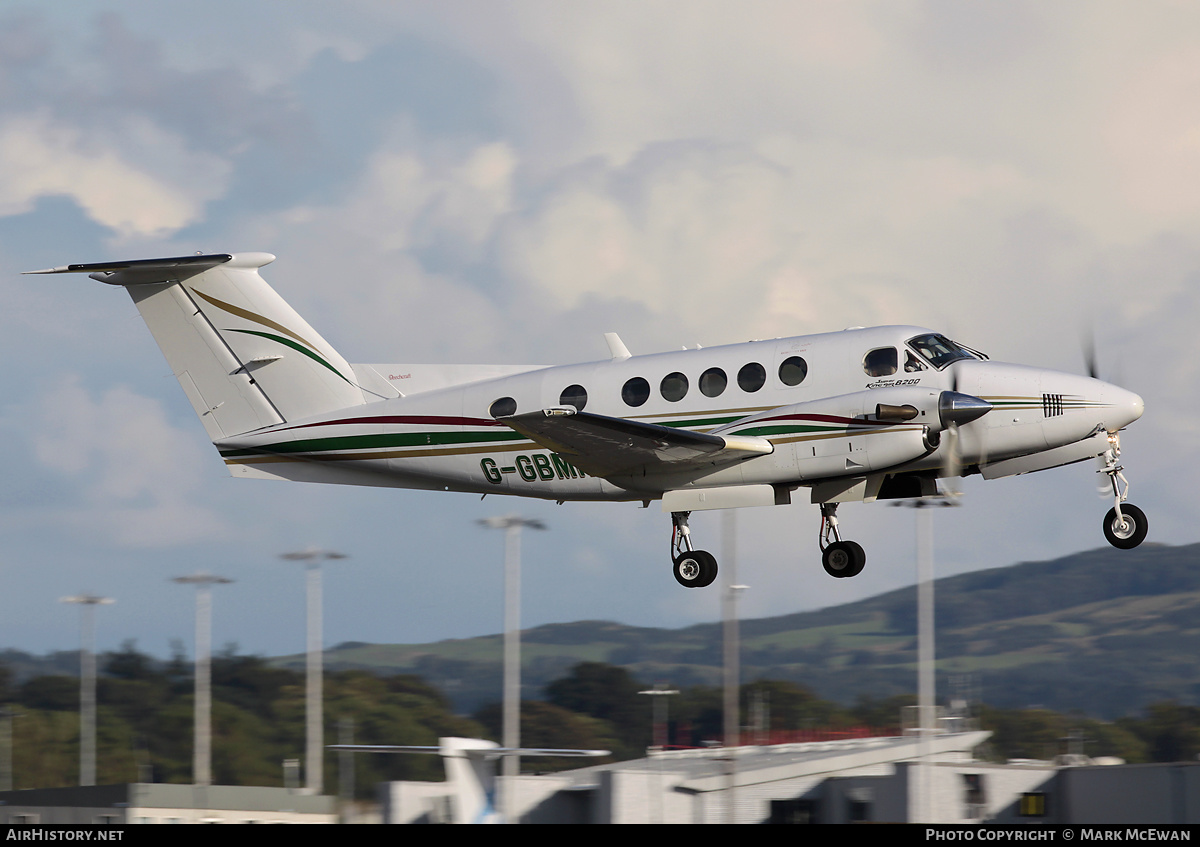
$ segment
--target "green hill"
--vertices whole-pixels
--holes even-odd
[[[1046,562],[1032,562],[941,579],[937,582],[938,674],[968,675],[978,696],[996,707],[1042,706],[1061,711],[1080,710],[1097,717],[1114,718],[1164,699],[1200,704],[1200,544],[1176,547],[1148,544],[1133,551],[1093,550]],[[849,704],[859,698],[881,698],[915,690],[916,622],[914,586],[851,604],[814,611],[741,622],[743,679],[770,678],[801,682],[821,697]],[[622,665],[644,682],[665,681],[678,686],[719,683],[722,629],[718,622],[674,630],[628,626],[603,620],[545,625],[523,632],[524,697],[538,697],[543,686],[582,660]],[[327,653],[329,668],[361,668],[383,673],[417,673],[442,690],[464,711],[499,698],[501,639],[499,635],[418,645],[342,644]],[[277,661],[299,667],[303,657],[288,657]]]

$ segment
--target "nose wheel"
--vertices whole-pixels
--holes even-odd
[[[1109,510],[1104,520],[1103,530],[1107,540],[1111,545],[1120,549],[1131,549],[1140,545],[1147,535],[1148,523],[1146,516],[1141,509],[1130,504],[1120,505],[1120,512],[1116,506]]]
[[[1106,540],[1113,546],[1120,549],[1132,549],[1141,544],[1146,537],[1148,530],[1148,520],[1142,509],[1127,503],[1129,484],[1123,474],[1123,466],[1119,464],[1120,450],[1120,441],[1119,432],[1113,432],[1108,435],[1109,447],[1104,456],[1104,466],[1097,472],[1106,474],[1109,478],[1113,493],[1114,505],[1104,518],[1103,529]]]

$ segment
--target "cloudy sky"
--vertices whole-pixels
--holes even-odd
[[[161,656],[174,638],[191,647],[192,593],[168,580],[203,568],[237,580],[216,590],[214,642],[272,655],[303,648],[303,575],[277,554],[314,544],[350,555],[326,571],[326,641],[416,642],[499,631],[502,536],[475,527],[474,519],[517,509],[551,528],[525,537],[525,623],[596,619],[670,627],[717,618],[720,592],[681,590],[669,574],[669,518],[628,504],[564,504],[230,479],[126,294],[82,277],[21,277],[18,272],[68,263],[258,249],[280,257],[263,274],[349,361],[568,363],[605,357],[603,331],[618,331],[635,354],[891,322],[933,326],[1001,360],[1081,371],[1080,334],[1093,326],[1103,375],[1144,395],[1148,412],[1123,439],[1133,500],[1150,514],[1152,542],[1194,543],[1200,342],[1200,7],[1188,2],[670,2],[129,2],[4,3],[0,7],[0,333],[4,488],[0,492],[0,645],[42,652],[77,645],[77,611],[57,598],[89,590],[118,599],[98,613],[102,650],[128,639]],[[914,581],[913,512],[874,504],[842,508],[843,531],[868,549],[868,569],[855,580],[830,580],[820,568],[815,506],[739,511],[739,574],[747,616],[773,615],[855,600]],[[1104,545],[1093,467],[1077,466],[1004,481],[965,480],[965,507],[936,515],[940,574],[1053,557]],[[708,512],[692,521],[704,547],[720,551],[720,517]]]

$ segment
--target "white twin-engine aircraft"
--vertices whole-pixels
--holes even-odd
[[[836,515],[839,502],[936,496],[937,478],[979,473],[990,480],[1100,457],[1115,500],[1102,525],[1110,544],[1132,549],[1145,538],[1148,524],[1142,511],[1126,502],[1129,487],[1121,471],[1119,431],[1143,415],[1140,396],[1093,378],[994,361],[927,328],[884,326],[634,357],[615,334],[607,334],[611,360],[566,366],[350,365],[260,277],[258,269],[275,258],[261,252],[70,265],[32,273],[81,273],[128,290],[232,476],[511,495],[557,500],[654,501],[671,514],[674,576],[685,587],[708,586],[718,573],[715,557],[693,547],[687,522],[691,511],[791,503],[796,490],[806,488],[822,515],[819,539],[825,571],[838,578],[860,573],[867,559],[861,545],[841,538]]]

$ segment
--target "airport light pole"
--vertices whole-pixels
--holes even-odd
[[[172,578],[172,582],[195,585],[196,590],[195,649],[195,681],[193,781],[196,787],[206,787],[211,785],[211,586],[217,584],[230,584],[234,580],[202,572],[191,575]]]
[[[680,694],[679,689],[667,689],[661,684],[656,684],[653,689],[648,689],[636,692],[640,695],[645,695],[653,697],[652,704],[652,745],[664,750],[668,745],[669,727],[667,702],[661,698]]]
[[[916,542],[917,564],[918,646],[918,713],[919,725],[918,746],[919,786],[920,796],[917,806],[924,822],[932,822],[933,813],[932,802],[931,769],[929,759],[932,736],[937,728],[935,709],[936,698],[935,615],[932,508],[953,507],[959,505],[953,497],[939,496],[900,501],[895,504],[917,509],[917,535]]]
[[[81,670],[80,693],[80,786],[94,786],[96,778],[96,666],[94,650],[95,632],[94,608],[98,605],[114,604],[114,599],[91,594],[83,594],[60,598],[60,602],[80,605],[80,658]]]
[[[323,793],[323,673],[322,590],[321,563],[325,561],[345,559],[347,555],[332,551],[309,548],[305,550],[281,554],[283,560],[304,562],[306,569],[307,599],[306,716],[306,758],[305,775],[307,792],[316,795]]]
[[[727,754],[726,824],[736,823],[735,792],[737,764],[736,760],[737,750],[740,744],[740,710],[739,705],[740,661],[740,633],[737,615],[737,601],[740,593],[748,587],[736,583],[736,511],[729,509],[722,512],[723,569],[726,579],[725,591],[723,596],[724,672],[724,744]]]
[[[520,533],[522,528],[545,530],[546,526],[541,521],[510,515],[480,519],[475,522],[488,529],[505,529],[505,562],[504,571],[505,599],[504,606],[502,743],[505,748],[515,749],[520,747]],[[520,755],[510,753],[503,756],[502,775],[507,778],[501,793],[502,811],[505,822],[512,822],[511,784],[519,772]]]
[[[680,690],[667,688],[661,684],[656,684],[654,688],[637,692],[638,694],[652,696],[652,747],[658,748],[660,754],[657,784],[653,786],[650,795],[654,799],[655,823],[663,824],[662,803],[663,760],[661,755],[666,751],[669,735],[668,710],[666,697],[680,694]]]
[[[13,718],[24,716],[17,712],[9,705],[0,706],[0,791],[13,791]]]

